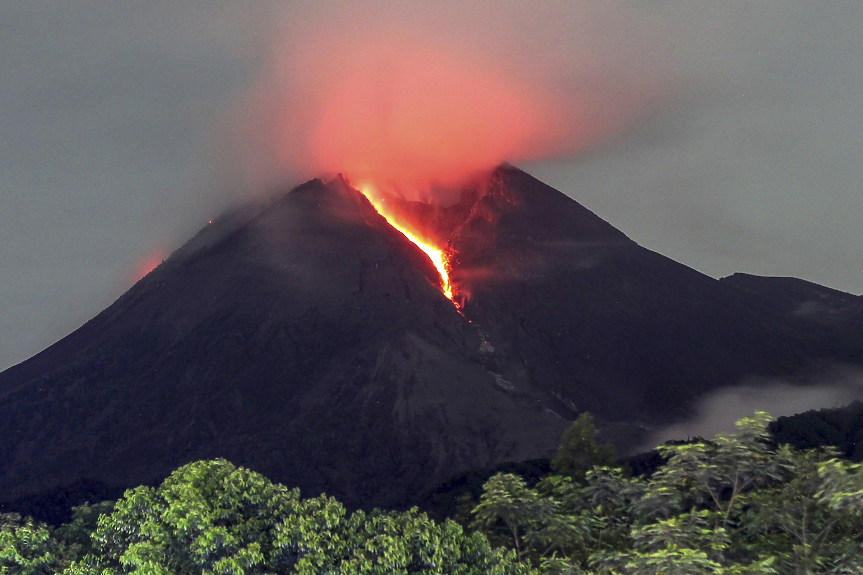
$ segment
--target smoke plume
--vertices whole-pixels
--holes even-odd
[[[775,418],[803,412],[807,410],[845,406],[855,400],[863,399],[863,371],[849,367],[838,367],[808,380],[804,383],[760,378],[751,378],[737,386],[717,390],[700,401],[694,417],[688,421],[657,430],[636,452],[651,449],[669,439],[684,439],[697,436],[709,438],[720,432],[732,431],[737,420],[750,416],[756,411],[765,411]]]
[[[277,182],[344,171],[350,178],[422,193],[459,184],[476,173],[504,161],[517,162],[573,154],[594,146],[620,131],[637,114],[650,106],[662,90],[661,42],[637,34],[638,13],[622,4],[616,9],[600,8],[589,3],[518,3],[505,5],[486,1],[467,3],[440,1],[422,4],[374,1],[359,3],[301,3],[289,9],[274,10],[259,50],[259,71],[255,80],[231,110],[229,131],[241,164],[245,184],[261,189]]]

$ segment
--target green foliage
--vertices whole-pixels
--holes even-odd
[[[0,515],[0,574],[138,575],[327,573],[501,575],[542,574],[644,575],[662,573],[702,575],[807,574],[849,575],[863,573],[863,466],[839,459],[833,449],[799,451],[772,445],[765,430],[770,418],[761,413],[739,421],[734,432],[703,441],[660,447],[666,464],[648,478],[631,477],[605,464],[578,471],[587,461],[604,462],[606,456],[594,451],[592,423],[586,416],[563,442],[556,469],[576,472],[549,476],[533,485],[513,473],[492,475],[472,512],[474,532],[466,532],[454,521],[435,522],[419,511],[348,513],[340,503],[325,496],[308,499],[253,472],[222,460],[195,462],[176,470],[161,486],[130,489],[119,501],[76,507],[72,521],[56,530],[12,514]],[[490,541],[511,547],[509,551],[491,546]]]
[[[693,506],[708,507],[718,512],[717,521],[724,527],[741,504],[740,495],[748,490],[778,481],[783,477],[788,450],[777,453],[770,449],[766,426],[770,419],[765,413],[757,413],[755,417],[742,419],[736,423],[736,432],[730,435],[719,434],[710,442],[659,446],[660,453],[669,460],[651,479],[646,495],[636,505],[642,516],[668,517]]]
[[[312,499],[301,499],[298,492],[273,483],[260,475],[222,460],[196,462],[178,469],[158,488],[139,487],[126,492],[111,514],[101,516],[93,536],[93,551],[70,567],[67,574],[153,574],[352,573],[458,573],[463,575],[486,573],[529,573],[528,566],[516,562],[515,553],[492,549],[481,533],[465,534],[460,526],[450,520],[440,525],[414,510],[405,513],[359,512],[348,515],[343,506],[333,499],[322,496]]]
[[[536,536],[546,529],[550,528],[553,521],[555,501],[549,498],[543,498],[534,490],[527,487],[521,477],[511,474],[497,474],[487,482],[480,503],[472,512],[476,515],[475,525],[488,529],[496,526],[500,523],[508,534],[519,559],[524,546],[523,535],[526,530]]]
[[[668,462],[648,479],[627,477],[619,470],[596,466],[577,480],[562,475],[546,478],[532,490],[519,483],[517,476],[498,476],[488,481],[481,503],[476,509],[477,525],[491,532],[502,525],[511,526],[511,545],[547,574],[581,573],[643,575],[660,573],[741,575],[749,573],[802,574],[863,573],[863,472],[860,465],[837,459],[833,450],[796,451],[786,447],[772,448],[767,430],[768,415],[758,413],[737,423],[734,433],[719,435],[709,441],[664,446],[659,449]]]
[[[639,526],[634,526],[631,533],[632,541],[631,549],[617,553],[610,553],[594,556],[591,562],[602,570],[647,575],[656,573],[709,574],[722,572],[721,553],[728,548],[728,537],[723,529],[710,529],[710,512],[704,511],[697,513],[686,514]]]
[[[609,444],[596,444],[596,433],[592,415],[586,411],[577,418],[563,434],[556,456],[551,462],[552,468],[557,474],[579,479],[583,478],[587,471],[596,466],[613,465],[615,458],[614,447]]]
[[[67,558],[71,561],[77,561],[93,551],[91,536],[97,527],[99,517],[109,514],[114,510],[115,501],[106,501],[94,505],[86,504],[74,507],[71,521],[55,530],[54,536],[65,546]]]
[[[847,506],[849,493],[844,489],[863,487],[853,472],[858,466],[835,460],[831,451],[787,451],[788,480],[770,488],[751,492],[745,496],[745,510],[740,519],[745,534],[755,547],[769,549],[783,572],[798,573],[820,573],[828,568],[840,573],[842,568],[863,567],[863,562],[853,559],[861,554],[859,530],[863,524],[859,507]],[[859,532],[855,542],[854,529]]]
[[[65,551],[62,545],[53,538],[51,528],[43,524],[34,523],[31,518],[23,519],[17,514],[0,514],[0,575],[43,575],[57,572],[63,565]]]

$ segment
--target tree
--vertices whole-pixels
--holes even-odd
[[[570,426],[563,434],[556,456],[552,460],[552,468],[557,474],[571,477],[575,479],[582,479],[587,471],[596,466],[614,465],[615,455],[613,444],[596,444],[596,432],[592,415],[584,411]]]
[[[71,521],[55,530],[54,537],[66,548],[66,556],[70,562],[77,561],[93,551],[93,542],[91,537],[98,525],[98,521],[101,516],[110,514],[113,510],[115,505],[115,501],[106,501],[95,504],[86,504],[74,507]]]
[[[196,462],[179,468],[158,488],[140,487],[127,491],[110,515],[101,516],[93,536],[93,551],[68,570],[69,575],[122,574],[169,574],[336,573],[397,573],[529,574],[529,566],[516,562],[516,553],[493,549],[480,533],[465,534],[460,526],[450,520],[440,525],[414,510],[405,513],[357,512],[349,515],[340,503],[323,495],[312,499],[301,499],[298,490],[290,490],[244,468],[238,468],[224,460]]]
[[[790,449],[772,450],[767,425],[771,418],[763,412],[757,412],[753,417],[740,419],[735,425],[735,432],[728,434],[718,434],[713,440],[694,443],[665,445],[658,448],[667,462],[650,480],[646,494],[637,505],[637,509],[646,517],[656,516],[669,517],[694,506],[711,508],[719,514],[714,516],[718,526],[727,527],[733,516],[740,508],[742,494],[752,489],[780,482],[786,474]]]
[[[754,546],[770,550],[783,572],[796,573],[819,573],[829,568],[834,572],[863,573],[863,550],[861,546],[863,522],[859,511],[845,505],[843,499],[847,493],[844,489],[854,475],[848,472],[858,467],[835,459],[833,449],[822,450],[790,451],[788,455],[789,479],[781,484],[746,494],[744,504],[746,509],[740,520],[746,535]],[[862,488],[857,477],[856,491]]]
[[[586,473],[584,484],[574,482],[565,477],[550,477],[537,486],[541,492],[548,493],[559,501],[558,513],[572,517],[579,526],[580,538],[566,542],[560,541],[551,551],[557,555],[566,557],[571,561],[586,568],[592,555],[619,552],[631,548],[632,540],[630,530],[634,521],[633,506],[642,496],[645,488],[639,480],[625,476],[620,468],[596,467]]]
[[[17,514],[0,514],[0,575],[45,575],[57,572],[64,564],[65,549],[52,535],[52,529],[44,524],[36,523],[30,518],[23,519]]]
[[[643,575],[663,573],[702,575],[784,574],[847,574],[863,572],[863,472],[860,465],[837,459],[833,450],[796,451],[786,446],[772,447],[767,431],[768,415],[758,413],[737,422],[734,432],[696,443],[661,446],[667,464],[648,478],[625,477],[620,470],[597,466],[577,480],[561,475],[546,478],[530,491],[520,485],[516,476],[487,483],[483,511],[516,518],[523,555],[535,561],[544,574],[578,573]]]
[[[69,575],[122,574],[202,574],[325,573],[503,575],[644,575],[662,573],[701,575],[775,574],[780,575],[847,575],[863,573],[863,466],[839,459],[832,449],[800,451],[771,445],[765,432],[769,416],[759,413],[738,422],[734,432],[696,443],[661,447],[668,463],[648,478],[628,477],[619,469],[598,465],[578,476],[550,475],[531,488],[516,474],[498,474],[486,481],[480,503],[473,509],[474,525],[511,547],[510,551],[493,547],[482,532],[467,533],[453,520],[437,523],[415,509],[405,512],[347,512],[339,502],[323,495],[308,499],[253,472],[221,460],[196,462],[180,468],[156,488],[140,487],[128,491],[119,501],[77,507],[71,522],[56,530],[12,514],[0,515],[0,575],[64,573]],[[578,437],[590,438],[584,420]]]
[[[486,482],[480,502],[473,511],[475,518],[474,525],[489,532],[500,523],[505,529],[517,554],[517,558],[521,559],[524,546],[524,533],[528,531],[535,534],[545,528],[552,519],[556,502],[550,498],[543,498],[534,490],[527,487],[523,479],[517,475],[500,473],[495,475]]]

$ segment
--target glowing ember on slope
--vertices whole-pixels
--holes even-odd
[[[142,261],[138,264],[130,276],[130,283],[135,283],[147,275],[160,265],[164,259],[164,253],[160,250],[150,254]]]
[[[427,255],[439,273],[441,281],[441,289],[444,295],[459,307],[453,298],[452,286],[449,277],[449,256],[445,251],[420,238],[420,236],[408,222],[386,206],[385,199],[376,198],[372,187],[368,184],[363,184],[358,186],[359,191],[366,197],[380,215],[384,217],[391,226],[400,232]]]

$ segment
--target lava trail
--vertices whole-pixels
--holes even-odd
[[[441,281],[441,289],[444,295],[458,307],[458,305],[453,298],[453,291],[451,282],[449,277],[450,267],[449,255],[447,251],[436,246],[421,238],[415,227],[408,222],[395,211],[388,208],[384,198],[378,199],[372,186],[368,184],[361,184],[357,188],[369,201],[380,215],[384,217],[391,226],[400,232],[427,255],[439,273]]]

